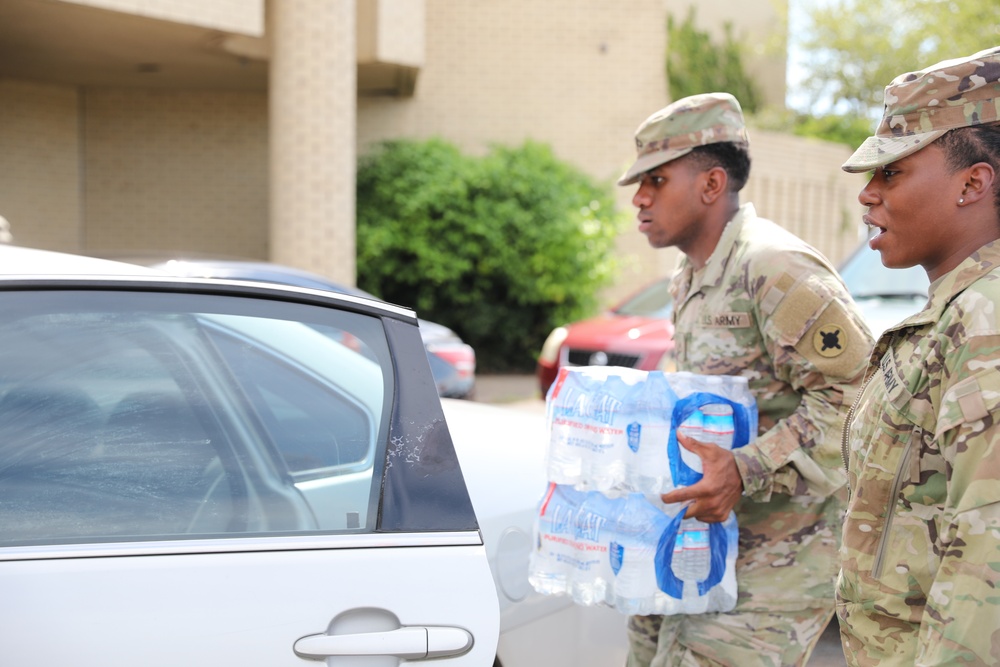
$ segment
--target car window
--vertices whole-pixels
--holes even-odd
[[[855,299],[905,297],[926,297],[928,291],[929,281],[923,267],[917,266],[901,269],[889,269],[882,264],[880,253],[872,250],[865,244],[856,250],[842,265],[839,271],[849,291]]]
[[[667,319],[671,317],[673,302],[668,288],[670,279],[664,279],[655,282],[640,291],[615,308],[615,312],[620,315],[633,316],[641,316],[654,318]]]
[[[377,317],[300,304],[165,293],[68,292],[0,293],[0,428],[0,545],[13,545],[329,532],[373,532],[393,385],[392,366],[381,321]]]

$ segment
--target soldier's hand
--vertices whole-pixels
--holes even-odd
[[[732,452],[721,447],[696,441],[683,434],[678,434],[678,442],[685,448],[699,456],[702,462],[703,478],[689,487],[681,487],[661,496],[664,503],[680,503],[690,501],[686,516],[705,522],[721,522],[727,519],[730,513],[742,496],[743,483]]]

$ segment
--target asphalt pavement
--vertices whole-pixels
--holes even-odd
[[[514,375],[477,375],[474,401],[502,405],[517,409],[544,412],[545,403],[536,378],[532,375]],[[808,663],[808,667],[846,667],[846,661],[843,655],[837,630],[836,620],[832,620],[817,645]]]
[[[477,375],[474,393],[474,400],[487,403],[512,405],[529,409],[533,407],[540,407],[544,410],[544,398],[541,394],[538,382],[534,375],[526,374],[520,375],[509,374],[505,375]]]

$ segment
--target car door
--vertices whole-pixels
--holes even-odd
[[[389,665],[433,659],[448,665],[492,665],[498,638],[498,602],[483,543],[430,374],[414,316],[403,309],[303,290],[150,279],[0,280],[0,550],[0,665],[153,665]]]

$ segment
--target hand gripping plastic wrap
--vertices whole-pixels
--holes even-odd
[[[549,438],[547,469],[550,482],[538,506],[529,579],[535,589],[546,594],[566,594],[582,605],[604,604],[627,614],[688,614],[732,610],[736,600],[737,525],[733,513],[724,523],[708,524],[685,518],[685,506],[662,504],[659,495],[677,487],[693,484],[701,478],[701,459],[678,444],[677,431],[699,441],[733,449],[751,443],[757,431],[757,408],[744,378],[680,373],[645,372],[613,367],[564,368],[546,397]]]

